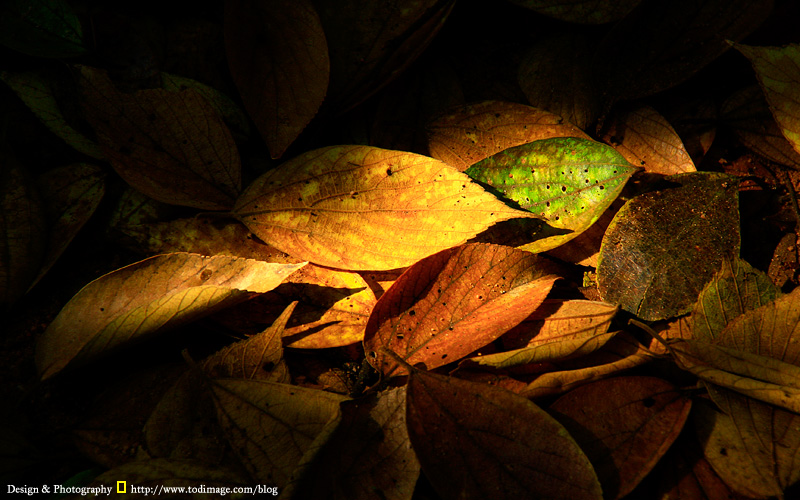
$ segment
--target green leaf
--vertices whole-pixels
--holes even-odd
[[[29,55],[41,57],[70,57],[80,55],[87,51],[82,41],[82,30],[79,20],[67,2],[63,0],[12,0],[3,2],[0,8],[0,44]]]
[[[547,220],[553,228],[571,230],[570,234],[562,234],[540,239],[521,248],[534,252],[542,252],[558,246],[574,238],[593,224],[620,193],[625,183],[636,170],[618,153],[611,147],[589,140],[577,138],[554,138],[533,142],[505,150],[477,163],[464,172],[477,181],[488,184],[522,207]]]
[[[740,241],[738,203],[738,180],[733,176],[715,173],[689,173],[668,177],[678,186],[660,191],[647,193],[630,200],[616,215],[603,238],[597,269],[598,288],[604,301],[614,303],[646,320],[651,321],[673,317],[689,311],[703,288],[721,266],[723,258],[738,255]]]

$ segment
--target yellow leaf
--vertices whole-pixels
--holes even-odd
[[[295,257],[328,267],[357,270],[386,270],[406,267],[426,256],[460,244],[497,222],[518,217],[531,218],[531,213],[511,208],[473,182],[465,175],[437,160],[415,154],[363,146],[335,146],[308,152],[263,175],[251,184],[236,202],[234,214],[265,242]]]

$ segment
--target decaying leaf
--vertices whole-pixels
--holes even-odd
[[[532,217],[529,213],[511,208],[473,182],[465,175],[437,160],[415,154],[363,146],[335,146],[308,152],[263,175],[251,184],[236,202],[234,214],[265,242],[298,258],[338,269],[365,270],[387,270],[405,267],[428,255],[464,242],[497,222],[518,217]]]
[[[423,364],[428,370],[450,363],[491,342],[526,318],[545,298],[557,277],[549,273],[544,260],[532,254],[504,246],[485,244],[468,244],[437,253],[411,266],[377,302],[366,326],[364,346],[369,362],[385,376],[392,375],[399,366],[382,352],[382,348],[389,349],[413,365]]]
[[[474,164],[501,151],[530,142],[555,137],[576,137],[589,139],[588,135],[572,124],[565,122],[563,118],[547,111],[515,103],[498,101],[485,101],[480,103],[464,106],[451,111],[437,118],[427,126],[429,151],[432,156],[462,171]]]
[[[568,1],[562,0],[510,0],[514,3],[540,13],[566,22],[586,24],[602,24],[618,20],[622,18],[639,4],[642,0],[625,0],[610,2],[599,0]]]
[[[591,226],[618,196],[627,181],[636,170],[618,153],[611,147],[590,140],[577,138],[556,138],[537,141],[505,150],[475,164],[464,172],[477,181],[486,183],[520,206],[547,221],[550,226],[571,232],[540,239],[523,246],[524,251],[541,252],[558,246],[574,238]]]
[[[303,264],[272,264],[259,261],[222,256],[210,257],[186,253],[174,253],[149,258],[107,274],[88,284],[67,303],[39,340],[36,355],[37,368],[43,379],[49,378],[71,364],[82,363],[108,352],[126,343],[190,321],[246,299],[257,293],[267,293]]]
[[[619,304],[626,310],[646,320],[657,320],[675,316],[688,311],[705,285],[720,268],[723,258],[737,255],[740,243],[738,204],[738,182],[735,177],[713,173],[688,173],[669,177],[677,186],[639,196],[627,202],[614,218],[603,239],[597,270],[598,287],[604,301]]]
[[[273,0],[258,2],[233,0],[225,2],[225,42],[228,62],[233,77],[246,108],[265,140],[273,158],[279,158],[316,114],[326,94],[330,68],[327,43],[317,12],[309,0]]]
[[[688,416],[692,401],[686,397],[671,383],[655,377],[629,376],[595,382],[576,389],[561,397],[550,406],[551,414],[564,425],[593,464],[603,488],[604,498],[613,499],[625,497],[648,474],[678,436]]]
[[[230,209],[241,187],[241,169],[238,151],[229,130],[209,102],[199,91],[189,88],[175,92],[159,89],[147,89],[128,94],[119,91],[104,72],[84,66],[81,68],[85,115],[95,130],[104,153],[120,176],[136,189],[159,201],[209,210]]]
[[[407,420],[410,439],[425,474],[438,493],[445,499],[499,499],[544,498],[599,499],[603,497],[597,477],[587,458],[565,429],[554,419],[532,402],[504,389],[421,371],[415,370],[410,375],[407,398]]]
[[[83,42],[83,34],[80,21],[68,2],[64,0],[11,0],[3,3],[0,9],[0,43],[23,53],[38,57],[73,57],[86,53],[87,49]]]

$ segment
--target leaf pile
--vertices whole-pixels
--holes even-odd
[[[574,2],[542,0],[498,2],[326,0],[228,1],[210,6],[126,4],[122,10],[61,0],[7,1],[0,9],[2,104],[8,113],[0,145],[0,294],[4,317],[2,451],[8,484],[190,486],[200,499],[261,484],[286,499],[472,499],[795,498],[800,478],[795,452],[800,444],[800,301],[796,187],[800,182],[800,38],[781,22],[792,17],[789,2],[693,1]]]

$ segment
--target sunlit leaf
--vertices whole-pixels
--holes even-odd
[[[318,14],[309,0],[271,0],[259,2],[228,0],[225,4],[225,41],[227,58],[231,73],[247,110],[264,138],[273,158],[279,158],[316,114],[326,94],[330,67],[326,40]]]
[[[197,90],[189,88],[175,92],[159,89],[147,89],[128,94],[119,91],[104,72],[83,65],[81,69],[85,113],[96,133],[104,153],[120,176],[136,189],[159,201],[203,209],[229,209],[240,189],[241,179],[239,155],[229,130],[207,99]]]
[[[101,168],[87,164],[75,164],[69,166],[53,169],[40,176],[38,180],[39,189],[45,202],[45,210],[50,230],[48,251],[44,258],[42,267],[33,285],[52,267],[79,231],[94,213],[105,193],[104,174]]]
[[[619,304],[626,310],[646,320],[656,320],[676,316],[689,310],[704,286],[720,268],[723,258],[737,255],[740,243],[738,204],[738,182],[735,177],[713,173],[686,173],[667,178],[678,186],[638,196],[630,201],[616,214],[603,239],[597,270],[598,287],[604,301]]]
[[[528,101],[531,105],[551,112],[562,117],[566,121],[584,130],[595,121],[600,107],[595,83],[592,78],[590,65],[592,49],[590,40],[583,36],[567,33],[547,38],[533,46],[523,57],[518,70],[518,82]]]
[[[518,217],[531,217],[529,213],[511,208],[473,182],[465,175],[437,160],[419,155],[364,146],[335,146],[308,152],[263,175],[252,183],[236,202],[234,214],[265,242],[298,258],[334,268],[358,270],[387,270],[405,267],[428,255],[464,242],[497,222]]]
[[[774,117],[780,127],[783,134],[793,146],[796,152],[800,152],[800,92],[800,45],[794,44],[783,47],[757,47],[742,45],[736,45],[737,49],[750,60]]]
[[[548,221],[549,225],[557,229],[569,230],[569,233],[542,238],[521,248],[534,252],[541,252],[558,246],[572,239],[592,225],[617,197],[627,181],[636,170],[612,148],[603,144],[581,138],[555,138],[538,141],[505,150],[475,164],[464,172],[477,181],[486,183],[523,208]]]
[[[604,498],[609,499],[620,498],[628,494],[652,469],[678,436],[688,416],[692,401],[686,397],[671,383],[655,377],[631,376],[600,381],[575,389],[560,398],[550,406],[551,414],[564,425],[584,451],[594,466],[603,488]]]
[[[570,262],[578,265],[596,268],[598,263],[599,253],[602,244],[602,240],[609,225],[620,208],[624,205],[625,201],[619,197],[614,200],[609,208],[602,212],[598,220],[587,229],[574,238],[555,248],[548,250],[547,254],[565,262]]]
[[[339,414],[339,405],[346,397],[327,392],[289,385],[262,381],[237,379],[217,379],[212,384],[218,417],[228,440],[237,454],[253,477],[266,484],[275,485],[282,489],[287,485],[293,471],[316,437],[330,420]]]
[[[46,215],[39,195],[32,180],[27,177],[24,171],[14,158],[6,154],[0,154],[0,304],[4,309],[11,305],[25,293],[38,273],[46,251]]]
[[[665,118],[654,109],[648,106],[641,106],[630,111],[616,114],[605,126],[603,140],[614,147],[632,165],[643,167],[646,172],[668,175],[697,171],[679,136]]]
[[[584,132],[574,125],[564,122],[563,118],[550,112],[516,103],[496,101],[486,101],[459,108],[437,118],[427,126],[429,151],[432,156],[462,171],[479,161],[512,147],[543,139],[555,137],[576,137],[589,138]]]
[[[410,365],[423,364],[428,370],[450,363],[491,342],[526,318],[545,298],[558,276],[549,274],[546,262],[535,255],[508,247],[486,244],[468,244],[435,254],[411,266],[377,302],[366,326],[364,345],[370,363],[387,377],[398,368],[397,364],[380,351],[384,347],[403,357]]]
[[[70,364],[85,362],[133,340],[141,338],[193,320],[225,307],[247,299],[256,293],[264,293],[272,289],[303,264],[273,264],[247,259],[240,259],[224,256],[209,257],[186,253],[174,253],[149,258],[107,274],[88,284],[71,299],[48,327],[37,345],[36,362],[41,378],[49,378]]]
[[[320,445],[316,450],[313,445],[307,452],[287,489],[280,494],[290,499],[339,499],[368,500],[376,497],[411,500],[418,477],[420,465],[411,447],[406,424],[406,388],[402,387],[379,393],[358,401],[346,401],[340,405],[342,416],[329,436],[317,440]]]
[[[738,41],[759,26],[771,12],[773,2],[769,0],[754,2],[747,0],[675,0],[667,2],[645,2],[614,26],[595,50],[595,71],[606,92],[613,101],[620,99],[629,100],[651,95],[681,83],[729,49],[726,39]]]
[[[49,81],[34,73],[13,73],[4,71],[0,73],[0,77],[19,97],[46,127],[72,147],[78,151],[96,159],[103,159],[104,155],[99,145],[94,142],[68,124],[62,113],[54,94]]]
[[[40,57],[51,57],[56,58],[77,56],[85,53],[87,50],[83,43],[82,27],[78,18],[68,2],[61,0],[9,0],[3,2],[0,8],[0,43],[25,54]]]
[[[407,422],[412,445],[427,477],[443,499],[504,499],[539,498],[600,499],[602,494],[596,475],[587,458],[562,426],[532,402],[503,389],[416,370],[410,374],[407,398]]]
[[[579,1],[567,0],[509,0],[513,3],[533,10],[539,13],[567,22],[586,24],[602,24],[618,20],[622,18],[639,4],[642,0],[623,0],[611,2],[599,0],[583,0]]]

